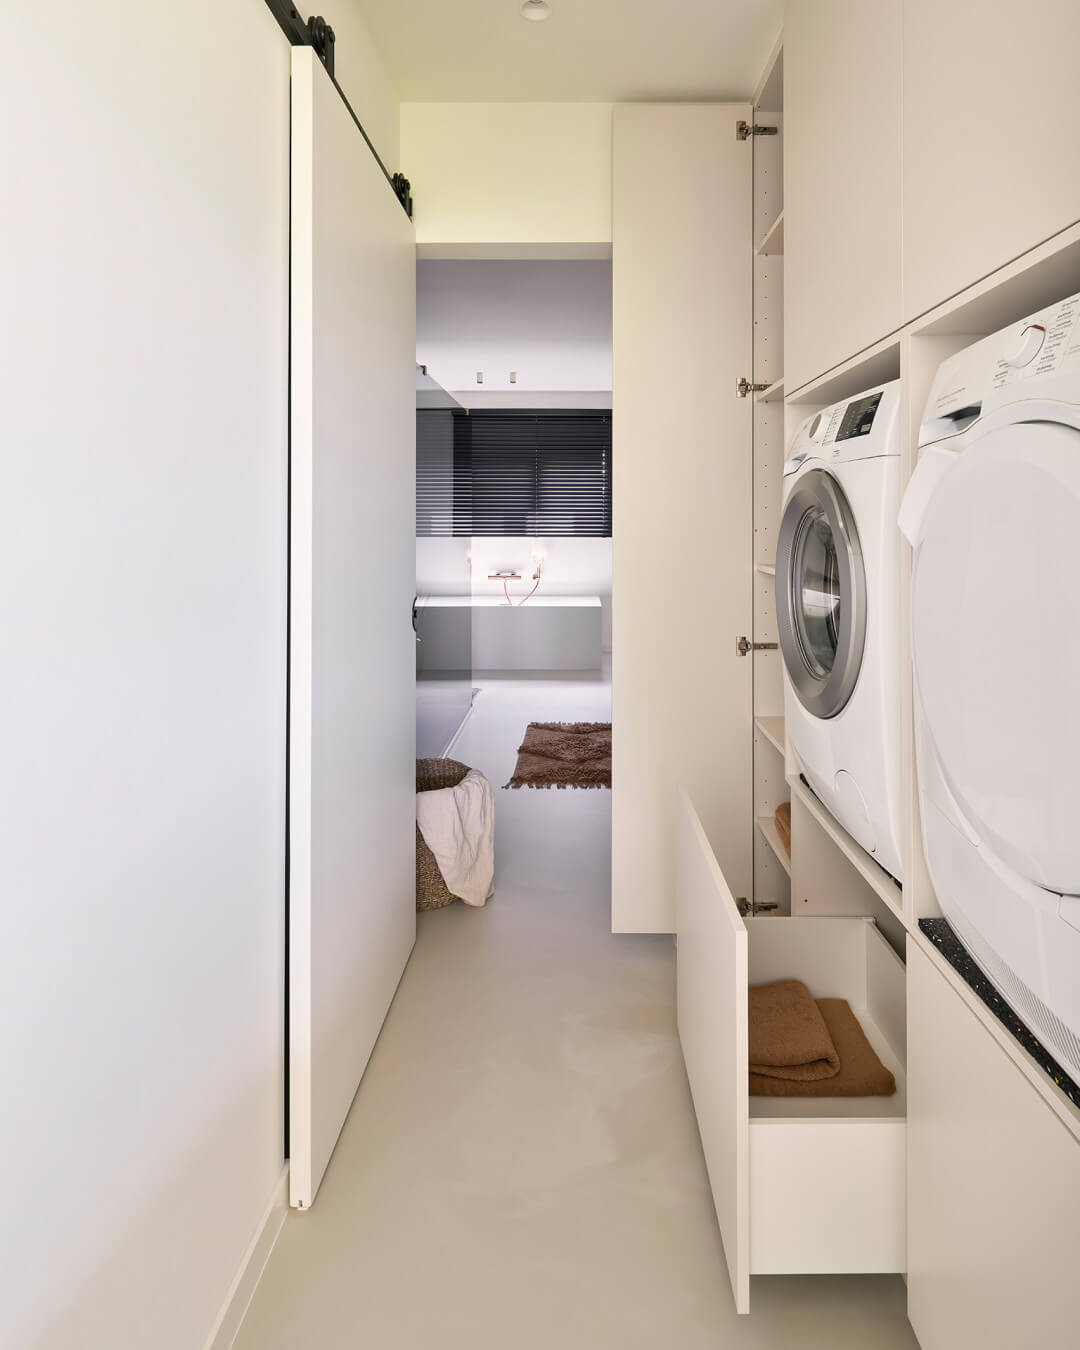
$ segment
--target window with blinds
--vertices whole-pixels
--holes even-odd
[[[564,536],[610,537],[612,530],[611,489],[611,415],[609,410],[483,410],[471,414],[423,411],[417,413],[417,534],[465,536]]]

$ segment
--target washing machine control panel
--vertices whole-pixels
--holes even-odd
[[[837,442],[869,434],[874,422],[875,415],[882,399],[882,391],[853,401],[846,406],[835,437]]]
[[[898,435],[899,381],[893,381],[847,400],[829,406],[807,418],[793,439],[784,468],[785,475],[795,471],[808,457],[830,460],[871,458],[899,453]]]

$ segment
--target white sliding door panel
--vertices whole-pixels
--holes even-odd
[[[752,885],[752,656],[737,656],[736,639],[752,633],[752,401],[735,395],[736,380],[752,370],[752,143],[736,140],[736,121],[752,117],[749,105],[623,105],[615,109],[613,159],[613,824],[612,919],[615,932],[670,932],[675,924],[675,850],[677,785],[685,786],[735,896],[750,896]]]
[[[411,615],[415,566],[415,247],[412,227],[334,85],[308,47],[292,49],[292,301],[290,748],[290,1066],[291,1204],[307,1208],[317,1191],[415,938],[414,649]]]

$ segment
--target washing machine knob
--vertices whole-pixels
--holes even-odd
[[[1038,354],[1042,347],[1046,337],[1045,327],[1037,324],[1028,324],[1022,330],[1015,350],[1005,358],[1007,365],[1014,368],[1021,368],[1027,366]]]
[[[825,412],[819,412],[814,417],[811,423],[807,434],[810,440],[816,443],[821,443],[824,439],[827,431],[828,423],[828,418]]]

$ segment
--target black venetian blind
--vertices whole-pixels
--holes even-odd
[[[418,412],[417,449],[417,534],[468,536],[571,536],[610,537],[612,530],[611,495],[611,415],[609,410],[478,410],[468,415],[440,413]]]

